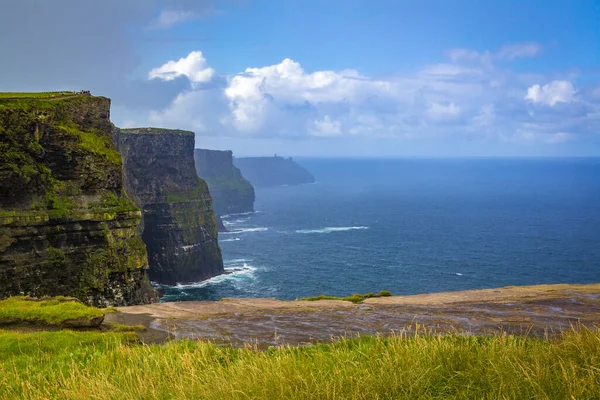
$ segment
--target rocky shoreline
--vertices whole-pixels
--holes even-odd
[[[389,335],[429,331],[475,335],[483,335],[500,332],[522,335],[552,335],[575,326],[596,327],[600,322],[600,283],[586,285],[568,284],[513,287],[367,299],[362,304],[333,300],[309,301],[285,301],[262,298],[227,298],[220,301],[199,301],[119,307],[119,313],[107,315],[107,321],[130,325],[143,324],[148,329],[140,334],[141,339],[148,342],[160,342],[170,338],[202,339],[235,346],[252,343],[262,347],[285,345],[305,345],[359,335]]]

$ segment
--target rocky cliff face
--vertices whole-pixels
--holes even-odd
[[[194,136],[193,132],[148,128],[124,129],[116,132],[118,147],[123,159],[128,191],[143,209],[143,238],[148,250],[151,280],[161,283],[168,284],[195,282],[210,278],[223,272],[223,263],[220,249],[217,240],[217,227],[210,194],[206,182],[197,176],[193,160]]]
[[[256,187],[261,187],[283,185],[290,185],[308,183],[313,183],[315,180],[311,173],[297,163],[291,158],[276,157],[259,157],[235,158],[234,163],[241,171],[244,177]]]
[[[32,95],[8,99],[0,95],[0,298],[16,295],[43,296],[63,295],[76,297],[88,304],[98,306],[142,304],[153,301],[156,297],[147,280],[148,263],[145,247],[136,229],[141,217],[139,209],[128,199],[123,190],[121,159],[111,140],[110,99],[81,95],[53,99]]]
[[[239,169],[233,165],[233,157],[231,151],[223,151],[200,149],[195,149],[194,154],[196,169],[199,176],[207,182],[213,201],[215,212],[220,215],[249,212],[253,211],[255,197],[254,188],[242,175]]]

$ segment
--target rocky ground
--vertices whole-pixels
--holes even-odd
[[[203,339],[236,346],[253,343],[263,347],[286,344],[297,345],[331,341],[343,336],[410,333],[420,330],[469,334],[486,334],[503,331],[517,334],[552,335],[574,326],[592,326],[600,324],[600,284],[584,285],[544,285],[390,297],[369,299],[360,304],[337,300],[307,301],[283,301],[272,299],[229,298],[214,302],[206,301],[153,304],[118,308],[119,313],[107,315],[107,322],[135,325],[142,324],[149,329],[139,334],[146,342],[161,342],[169,337],[178,338]]]

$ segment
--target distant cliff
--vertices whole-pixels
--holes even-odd
[[[139,203],[143,210],[143,238],[148,250],[151,280],[161,283],[170,284],[200,281],[223,273],[223,263],[220,249],[217,240],[217,227],[210,194],[206,182],[197,176],[193,160],[194,136],[192,132],[151,128],[123,129],[116,131],[118,147],[123,158],[128,190],[135,201]]]
[[[291,158],[286,158],[276,156],[272,157],[259,157],[235,158],[234,163],[241,171],[244,177],[250,181],[253,185],[258,187],[282,185],[290,185],[308,183],[313,183],[315,180],[311,173],[297,163]]]
[[[141,216],[139,209],[124,194],[121,159],[111,140],[110,99],[88,95],[58,94],[29,94],[0,94],[0,298],[14,295],[45,296],[63,295],[76,297],[88,304],[98,306],[142,304],[153,301],[156,297],[147,278],[148,261],[144,245],[136,230]]]
[[[234,166],[232,152],[230,151],[223,151],[200,149],[195,149],[194,154],[196,169],[199,176],[207,182],[212,197],[215,212],[220,215],[249,212],[253,211],[255,197],[254,188],[242,175],[239,169]]]

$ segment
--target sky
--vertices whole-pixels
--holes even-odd
[[[368,0],[285,0],[102,0],[0,0],[0,91],[86,90],[112,99],[111,119],[119,127],[151,126],[195,131],[196,147],[234,151],[235,156],[274,154],[317,157],[385,157],[600,156],[600,0]]]

